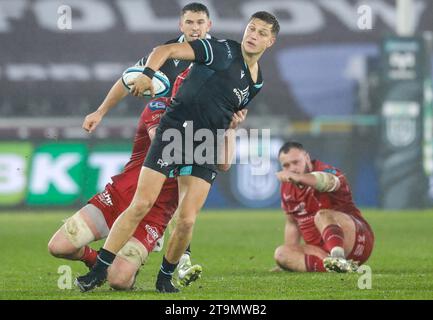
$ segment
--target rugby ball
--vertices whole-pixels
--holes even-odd
[[[155,97],[162,97],[168,94],[170,90],[170,82],[166,75],[162,71],[156,71],[152,80],[155,92]],[[134,79],[138,76],[141,75],[144,69],[144,66],[136,66],[127,68],[123,73],[122,78],[123,84],[128,91],[131,89],[128,82]],[[150,96],[150,90],[146,90],[143,94],[143,96]]]

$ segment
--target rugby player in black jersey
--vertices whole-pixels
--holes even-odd
[[[179,23],[179,30],[183,33],[178,37],[166,42],[166,44],[175,43],[181,43],[185,41],[193,41],[199,39],[212,39],[208,33],[212,25],[208,8],[203,4],[196,2],[192,2],[187,4],[181,9]],[[123,85],[120,78],[111,88],[104,100],[96,111],[89,114],[84,121],[84,126],[90,126],[85,129],[90,132],[94,130],[108,111],[119,103],[124,97],[128,95],[128,92]],[[189,245],[182,256],[178,268],[178,280],[181,285],[188,285],[200,276],[203,268],[199,265],[191,263],[191,249]],[[175,79],[184,73],[191,63],[190,61],[175,59],[169,59],[161,66],[160,70],[166,74],[171,84],[170,90],[165,97],[171,97]],[[162,250],[164,236],[158,240],[153,252]],[[176,215],[174,215],[168,226],[169,234],[173,229],[176,222]],[[143,57],[135,64],[138,66],[144,66],[148,57]],[[92,261],[96,261],[97,251],[91,251]]]
[[[162,118],[141,171],[136,192],[131,204],[119,217],[114,224],[103,247],[100,251],[97,263],[87,275],[77,278],[77,282],[82,291],[88,291],[105,282],[106,271],[119,251],[132,235],[137,225],[150,209],[157,198],[165,179],[171,175],[177,176],[179,189],[178,221],[172,234],[157,278],[156,289],[160,292],[175,292],[179,290],[171,283],[172,275],[183,253],[191,241],[195,220],[205,201],[216,174],[216,163],[218,156],[217,133],[228,128],[234,114],[245,109],[248,104],[259,92],[263,85],[263,81],[258,61],[265,51],[274,44],[279,30],[279,24],[276,18],[268,12],[261,11],[252,15],[245,30],[242,43],[230,40],[200,39],[190,42],[163,45],[154,49],[147,61],[143,75],[130,82],[132,94],[138,96],[148,89],[153,90],[151,80],[155,71],[160,69],[167,59],[193,60],[194,64],[188,76],[174,98],[172,105]],[[203,163],[197,160],[196,151],[200,149],[201,142],[193,142],[193,148],[185,147],[189,142],[184,139],[191,128],[194,134],[200,131],[208,138],[210,133],[210,144],[215,147],[213,156]],[[168,130],[178,133],[182,139],[180,145],[167,138],[164,134]]]

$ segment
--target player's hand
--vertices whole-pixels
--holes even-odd
[[[280,272],[285,271],[279,266],[275,266],[270,269],[269,268],[269,272]]]
[[[101,121],[103,117],[101,113],[97,111],[91,113],[86,116],[82,125],[82,128],[88,132],[90,133],[94,131],[94,130],[98,125]]]
[[[146,90],[150,90],[151,96],[152,98],[155,97],[155,93],[152,81],[149,77],[143,74],[132,80],[127,83],[130,87],[130,93],[135,96],[142,96],[143,94]]]
[[[296,173],[285,171],[279,171],[281,172],[277,172],[276,175],[277,179],[282,182],[289,182],[294,184],[298,186],[300,185],[301,175]]]
[[[243,109],[243,110],[237,112],[233,114],[231,124],[230,122],[229,129],[236,129],[246,118],[248,110],[247,109]]]

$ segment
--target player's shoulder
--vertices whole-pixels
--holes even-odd
[[[312,161],[313,165],[313,170],[316,171],[321,171],[329,173],[336,175],[342,172],[337,168],[334,166],[316,159]]]
[[[211,43],[212,44],[217,45],[226,46],[232,49],[239,50],[241,50],[241,44],[238,42],[234,40],[228,39],[220,39],[212,36],[208,38],[200,40],[203,41],[207,41]]]
[[[172,39],[171,39],[165,42],[164,44],[167,44],[180,43],[184,41],[184,36],[182,35],[176,38]]]

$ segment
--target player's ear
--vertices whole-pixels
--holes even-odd
[[[305,155],[307,163],[311,163],[311,158],[309,153],[305,151]]]
[[[271,47],[275,42],[276,38],[275,36],[272,36],[267,45],[267,48]]]

